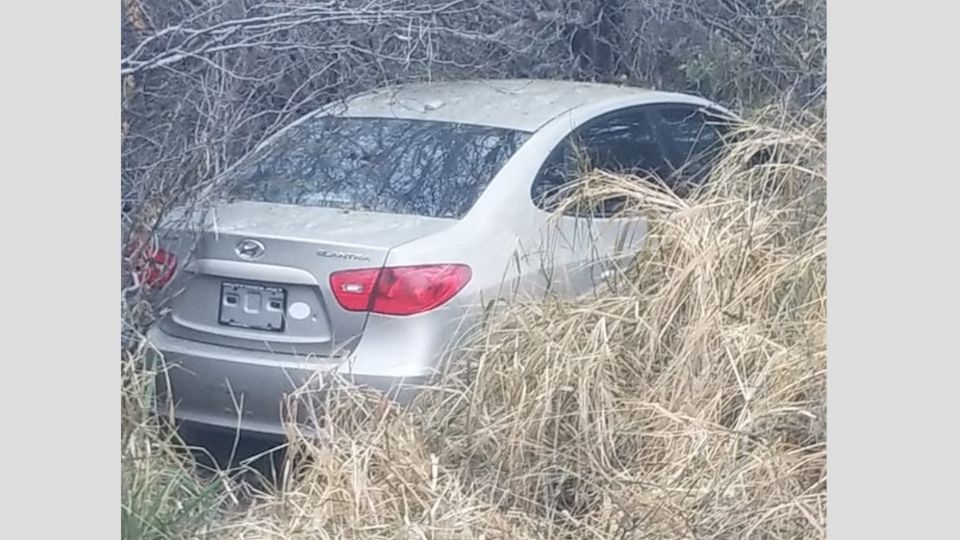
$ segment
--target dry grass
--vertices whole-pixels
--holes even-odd
[[[657,189],[596,175],[590,182],[594,194],[613,189],[626,194],[650,220],[649,245],[620,281],[599,297],[575,302],[545,301],[513,306],[489,321],[486,328],[452,364],[441,385],[422,396],[411,410],[398,410],[374,395],[345,389],[330,393],[322,421],[326,436],[323,441],[295,440],[296,465],[274,491],[258,494],[243,513],[223,513],[206,534],[219,538],[740,538],[801,539],[824,537],[826,490],[825,144],[822,121],[777,121],[747,128],[745,140],[734,145],[708,190],[683,200]],[[761,148],[773,159],[750,169],[743,165]]]
[[[194,463],[177,450],[184,447],[182,441],[171,431],[162,429],[155,417],[148,412],[155,388],[153,381],[157,372],[143,362],[143,351],[124,352],[122,364],[121,423],[121,525],[123,538],[155,540],[190,537],[206,528],[226,506],[226,483],[217,478],[202,479]]]

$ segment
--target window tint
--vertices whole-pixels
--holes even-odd
[[[620,174],[655,175],[666,178],[672,172],[652,125],[642,110],[635,109],[599,118],[585,125],[570,135],[550,154],[533,184],[531,194],[535,203],[541,208],[549,211],[555,209],[563,193],[579,180],[581,171],[598,169]],[[617,206],[616,201],[611,201],[602,208],[589,210],[605,214]]]
[[[656,122],[659,134],[668,150],[668,157],[675,172],[669,183],[675,187],[703,182],[722,148],[722,137],[725,125],[719,116],[709,116],[699,108],[679,105],[657,107]]]
[[[441,122],[380,118],[319,117],[291,129],[260,152],[228,183],[230,196],[243,200],[313,206],[325,206],[382,212],[460,218],[473,206],[495,175],[528,137],[528,133],[497,128]]]

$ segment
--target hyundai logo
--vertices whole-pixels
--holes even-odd
[[[245,239],[238,242],[235,249],[236,253],[240,258],[248,260],[253,260],[261,258],[265,251],[265,247],[260,241],[249,239]]]

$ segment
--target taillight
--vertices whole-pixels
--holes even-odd
[[[429,311],[446,303],[462,290],[472,277],[471,269],[467,265],[451,264],[392,267],[380,269],[364,269],[335,272],[330,277],[330,285],[336,299],[343,308],[350,311],[366,311],[390,315],[411,315]]]
[[[133,242],[128,250],[132,258],[133,270],[139,282],[147,286],[160,289],[167,285],[172,280],[177,268],[177,259],[174,253],[154,246],[144,246],[138,242]]]
[[[331,274],[330,279],[331,288],[339,304],[345,309],[351,311],[367,311],[370,306],[380,269],[363,269],[338,272]]]

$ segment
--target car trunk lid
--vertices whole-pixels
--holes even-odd
[[[167,316],[162,319],[161,328],[171,335],[211,344],[317,357],[337,356],[352,350],[366,323],[368,313],[342,310],[331,292],[329,280],[330,273],[350,269],[382,267],[391,248],[445,229],[457,221],[449,219],[254,202],[241,202],[217,206],[208,213],[197,233],[192,255],[181,270]]]

